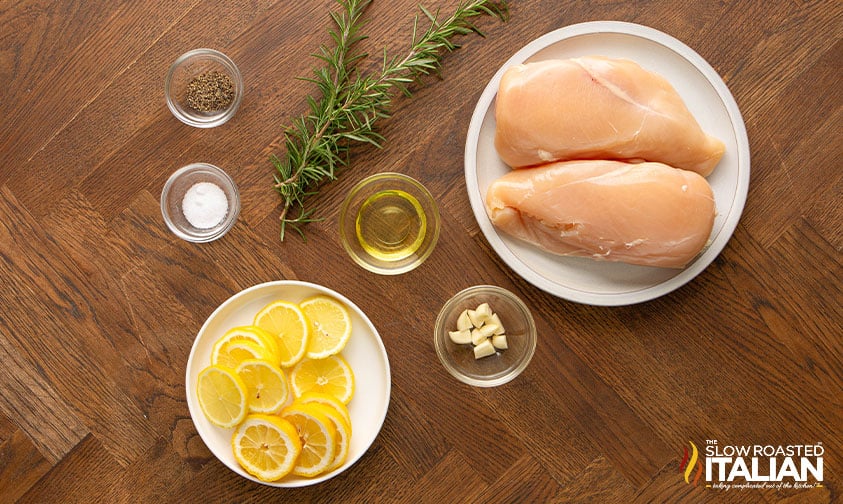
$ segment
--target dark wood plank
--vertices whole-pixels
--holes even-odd
[[[630,502],[635,495],[634,488],[620,473],[614,470],[608,460],[600,457],[593,461],[567,485],[562,489],[554,502],[590,502],[623,503]]]
[[[111,375],[119,366],[120,357],[105,334],[95,325],[100,304],[106,302],[102,291],[93,287],[68,261],[54,241],[22,213],[5,190],[0,201],[0,214],[4,223],[15,223],[15,227],[4,226],[1,254],[8,278],[16,278],[3,290],[6,301],[3,320],[8,336],[13,338],[13,346],[19,354],[31,360],[37,368],[39,378],[44,380],[74,413],[70,415],[54,414],[44,415],[32,414],[31,422],[44,418],[63,423],[75,416],[79,418],[75,431],[82,425],[94,425],[96,431],[104,436],[104,444],[125,464],[146,447],[150,440],[151,429],[123,388],[118,387]],[[28,403],[24,400],[18,400],[22,408]],[[62,437],[48,441],[61,443]]]
[[[16,429],[11,420],[0,416],[0,425],[2,425],[0,440],[0,481],[6,482],[3,486],[3,499],[10,502],[16,501],[30,489],[52,467],[49,461],[39,452],[37,448],[23,431]]]
[[[24,503],[61,502],[75,503],[92,502],[104,502],[96,498],[101,492],[113,479],[114,475],[122,472],[120,464],[97,440],[94,436],[88,435],[58,464],[40,479],[40,484],[34,486],[17,502]]]
[[[559,500],[560,486],[558,482],[547,473],[541,463],[532,457],[524,457],[511,465],[506,472],[473,501],[476,502],[495,503],[530,502],[555,502]]]
[[[22,358],[14,342],[0,335],[2,343],[4,386],[2,409],[4,415],[14,419],[16,424],[31,430],[33,439],[46,460],[55,463],[68,453],[88,432],[85,426],[66,403],[56,399],[55,392],[40,373],[38,367]],[[4,332],[12,333],[13,327],[3,323]],[[11,433],[10,437],[19,437],[16,430]]]

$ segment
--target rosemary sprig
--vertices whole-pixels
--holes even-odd
[[[393,94],[397,91],[409,97],[411,92],[408,86],[424,75],[439,72],[443,55],[460,47],[452,40],[455,36],[473,33],[482,34],[472,22],[473,17],[489,15],[505,20],[508,14],[506,1],[470,0],[461,2],[452,15],[444,19],[420,6],[421,11],[430,23],[426,30],[420,31],[418,14],[414,19],[410,50],[402,57],[389,57],[385,49],[381,69],[365,75],[357,70],[357,64],[367,54],[354,51],[354,45],[366,37],[358,33],[363,23],[360,16],[372,0],[338,0],[342,12],[330,14],[336,28],[328,31],[334,43],[333,49],[322,46],[316,55],[325,65],[314,71],[314,77],[306,79],[317,86],[321,98],[308,97],[309,112],[296,119],[283,135],[287,155],[282,159],[272,155],[271,160],[277,172],[274,186],[283,199],[280,235],[282,242],[288,225],[305,237],[299,226],[315,220],[312,209],[305,209],[305,199],[315,193],[315,187],[324,180],[334,180],[339,170],[348,165],[351,145],[363,143],[379,147],[385,139],[375,129],[376,121],[389,117]],[[290,216],[297,209],[297,216]]]

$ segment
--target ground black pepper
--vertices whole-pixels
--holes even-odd
[[[234,84],[229,76],[222,72],[218,71],[209,71],[201,74],[191,80],[187,86],[187,96],[186,100],[189,107],[199,112],[211,112],[225,109],[232,102],[235,93]]]

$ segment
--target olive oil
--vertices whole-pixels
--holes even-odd
[[[398,262],[414,255],[423,243],[427,229],[427,219],[420,203],[415,197],[405,191],[389,189],[378,192],[367,198],[361,206],[355,221],[355,229],[358,241],[366,253],[380,260],[390,262]]]

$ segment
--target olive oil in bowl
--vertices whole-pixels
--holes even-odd
[[[343,204],[340,215],[340,227],[342,242],[348,253],[358,264],[371,271],[381,274],[396,274],[408,271],[418,266],[430,255],[438,238],[439,226],[439,214],[435,203],[427,189],[412,178],[396,173],[380,173],[365,179],[352,189]]]
[[[372,256],[384,261],[401,261],[416,253],[424,240],[427,226],[427,220],[421,205],[415,197],[403,190],[387,189],[374,194],[365,200],[358,211],[355,223],[356,236],[363,250]]]

